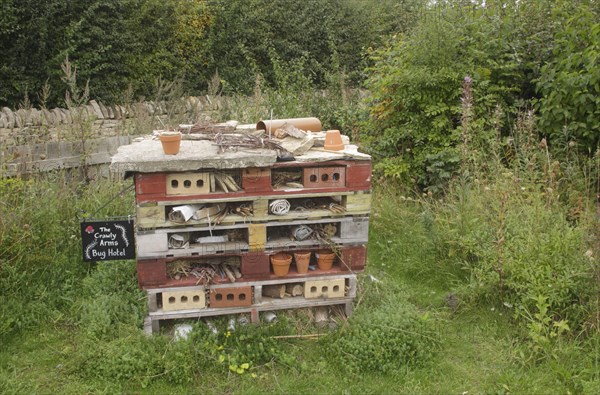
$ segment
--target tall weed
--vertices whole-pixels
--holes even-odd
[[[528,111],[519,115],[508,140],[491,145],[497,150],[484,164],[476,166],[487,170],[477,172],[477,177],[458,179],[452,183],[442,203],[433,203],[431,211],[435,213],[437,232],[443,238],[438,247],[442,258],[462,267],[471,277],[461,290],[464,296],[473,301],[486,301],[506,306],[512,310],[516,319],[530,328],[542,323],[545,335],[567,333],[567,327],[580,331],[589,319],[597,287],[594,281],[593,257],[597,254],[594,244],[589,236],[593,229],[594,207],[589,198],[591,194],[585,175],[595,171],[588,165],[584,168],[573,162],[561,162],[553,158],[545,138],[538,142],[533,112]],[[552,312],[550,321],[539,315],[543,307],[543,311]],[[477,151],[479,147],[472,145],[462,147],[466,151]],[[575,195],[579,196],[577,202],[572,201]],[[530,337],[535,339],[536,335],[530,331]]]
[[[8,335],[30,327],[49,318],[61,316],[61,312],[72,304],[88,269],[81,261],[81,248],[79,238],[79,218],[94,211],[114,196],[116,191],[122,187],[122,183],[103,180],[87,185],[74,180],[66,170],[56,173],[35,176],[35,179],[13,178],[0,178],[0,230],[0,288],[5,302],[0,305],[0,311],[3,318],[0,328],[0,336]],[[116,204],[107,207],[97,215],[131,214],[132,210],[125,200],[117,200]]]

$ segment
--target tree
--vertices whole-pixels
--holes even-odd
[[[555,44],[552,52],[553,58],[541,68],[541,75],[537,80],[537,90],[542,97],[536,102],[540,117],[540,127],[544,135],[549,136],[551,142],[561,146],[574,141],[582,152],[594,154],[600,143],[600,76],[598,69],[600,58],[600,26],[598,22],[600,15],[588,6],[584,5],[575,8],[567,6],[556,10],[556,17],[565,20],[557,29],[554,38]]]
[[[535,79],[540,76],[540,66],[546,63],[552,55],[554,29],[561,21],[551,17],[555,1],[487,1],[484,5],[471,2],[439,2],[423,14],[414,29],[391,40],[387,48],[373,52],[374,65],[366,85],[372,91],[371,106],[371,121],[365,130],[364,136],[373,154],[383,160],[377,167],[386,175],[407,181],[411,178],[422,188],[431,187],[432,180],[440,179],[438,172],[449,174],[456,169],[456,148],[463,137],[460,132],[462,84],[465,77],[469,76],[473,102],[469,140],[475,143],[480,156],[485,159],[489,139],[497,138],[497,133],[508,134],[511,120],[523,108],[531,105],[531,100],[536,98]]]

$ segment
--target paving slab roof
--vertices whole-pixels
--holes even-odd
[[[165,155],[159,140],[148,137],[128,145],[119,147],[118,152],[112,157],[111,170],[126,175],[134,172],[149,173],[158,172],[195,171],[201,169],[228,169],[254,167],[271,167],[277,160],[277,151],[263,148],[238,148],[234,150],[227,150],[222,153],[218,152],[218,148],[212,141],[204,140],[182,140],[179,153],[175,155]],[[356,146],[347,144],[344,151],[328,151],[318,147],[313,148],[301,156],[296,156],[295,160],[300,163],[313,162],[322,162],[345,159],[370,160],[370,156],[358,152]]]

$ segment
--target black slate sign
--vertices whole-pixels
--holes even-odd
[[[85,221],[80,223],[83,249],[83,261],[89,261],[123,260],[135,258],[134,229],[134,221]]]

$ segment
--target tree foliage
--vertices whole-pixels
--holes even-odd
[[[537,103],[540,114],[540,125],[544,134],[549,136],[551,142],[576,141],[585,152],[591,150],[600,143],[600,75],[598,71],[600,60],[600,25],[598,21],[600,15],[587,6],[557,11],[561,19],[566,21],[556,29],[554,40],[555,44],[552,51],[552,58],[541,69],[541,74],[537,81],[537,89],[541,97]]]
[[[60,66],[67,56],[78,70],[79,79],[90,82],[90,97],[108,102],[120,101],[125,90],[137,97],[151,96],[157,80],[179,81],[189,94],[199,94],[206,89],[211,78],[218,73],[224,92],[252,93],[257,74],[271,86],[278,87],[278,67],[290,65],[301,66],[303,73],[315,88],[324,88],[335,74],[343,73],[350,82],[358,86],[365,77],[363,70],[368,63],[363,50],[381,42],[381,37],[399,28],[414,11],[405,5],[419,3],[414,0],[399,2],[389,0],[384,3],[334,0],[311,0],[302,2],[255,0],[237,1],[211,0],[47,0],[42,3],[30,0],[0,0],[2,11],[0,15],[0,73],[3,83],[0,87],[0,105],[15,105],[26,96],[34,104],[61,105],[64,86],[61,81]],[[38,97],[45,84],[50,88],[48,97]]]
[[[415,181],[423,188],[436,187],[432,184],[443,172],[446,176],[457,169],[458,146],[469,139],[482,159],[488,154],[486,146],[491,136],[508,135],[517,113],[537,103],[541,119],[542,133],[556,136],[567,122],[572,136],[580,138],[580,143],[593,152],[598,140],[598,77],[596,72],[598,53],[598,32],[597,15],[584,5],[558,0],[532,1],[437,2],[426,14],[421,15],[415,28],[404,34],[393,37],[387,46],[371,53],[375,64],[370,70],[367,86],[371,92],[371,122],[366,125],[364,137],[374,155],[382,160],[378,167],[383,174],[406,181]],[[471,81],[472,104],[469,116],[464,118],[464,94],[462,85],[465,77]],[[567,10],[580,9],[579,14],[569,17]]]

